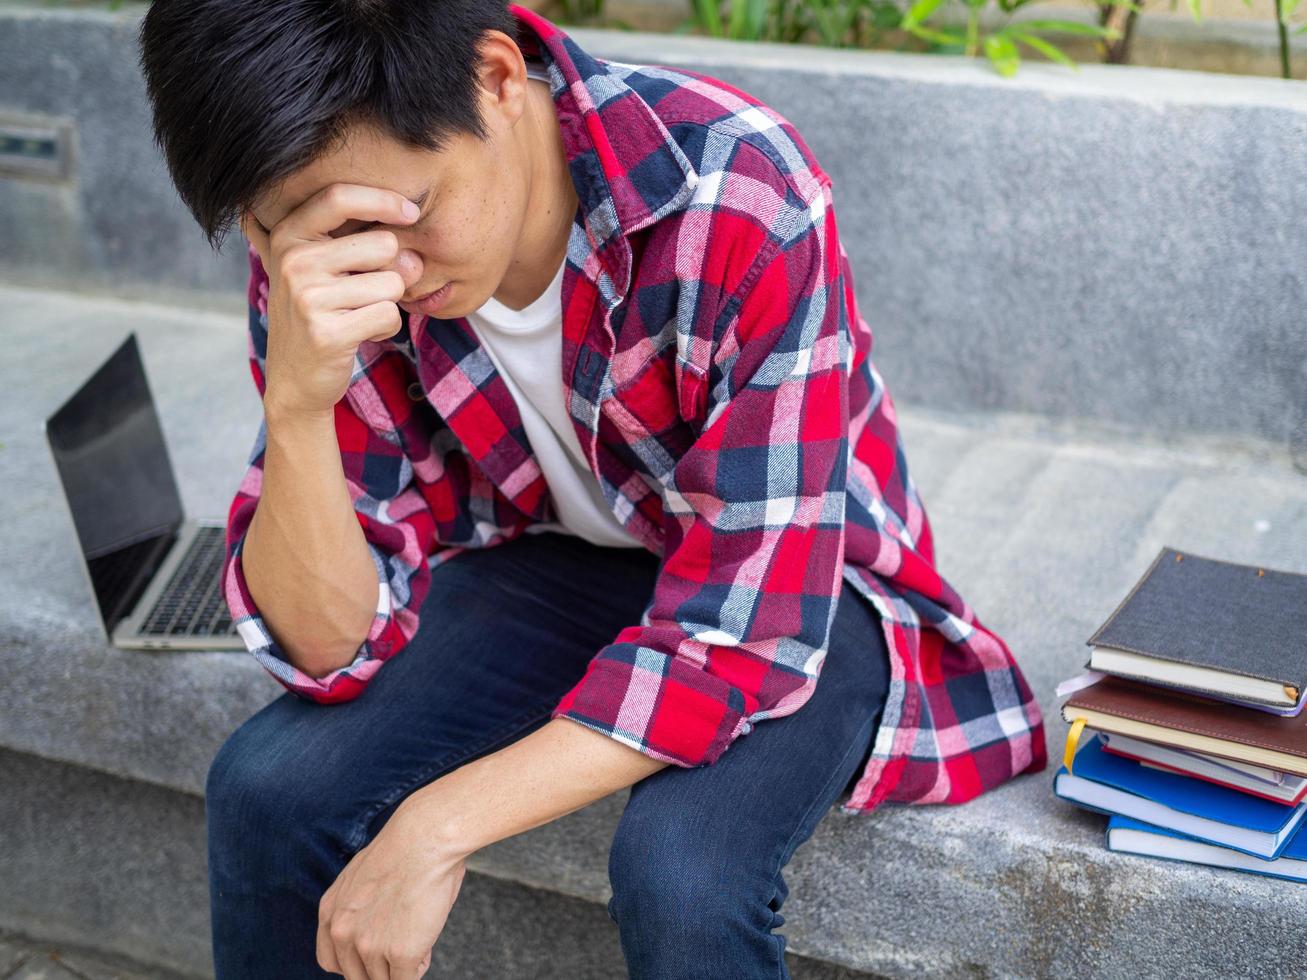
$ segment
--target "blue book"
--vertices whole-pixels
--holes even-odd
[[[1265,859],[1277,858],[1307,813],[1307,801],[1291,807],[1185,775],[1141,766],[1137,761],[1116,756],[1103,750],[1098,738],[1082,738],[1074,756],[1072,773],[1063,764],[1053,778],[1055,795],[1084,808],[1108,814],[1120,814]]]
[[[1119,814],[1112,814],[1107,822],[1106,841],[1109,850],[1226,868],[1297,881],[1307,881],[1307,832],[1302,831],[1294,833],[1277,859],[1264,859],[1230,848],[1193,838],[1170,829],[1153,825]]]

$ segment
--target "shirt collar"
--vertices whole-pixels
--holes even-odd
[[[508,7],[518,24],[520,48],[525,56],[540,58],[548,67],[552,80],[551,87],[566,152],[591,239],[597,249],[614,236],[624,239],[685,206],[699,181],[698,172],[651,106],[605,61],[589,55],[569,35],[541,14],[513,2]]]

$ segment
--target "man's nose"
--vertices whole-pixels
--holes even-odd
[[[402,275],[406,288],[410,288],[420,280],[423,272],[423,263],[419,253],[411,249],[401,249],[398,253],[392,267]]]

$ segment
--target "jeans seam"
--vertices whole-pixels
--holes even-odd
[[[356,824],[345,845],[340,848],[341,857],[347,860],[360,848],[368,827],[377,814],[429,781],[433,773],[443,769],[451,769],[473,756],[481,754],[501,741],[507,736],[552,710],[557,699],[551,699],[518,715],[514,719],[495,729],[477,746],[448,755],[420,770],[420,774],[405,784],[397,791],[370,807]]]

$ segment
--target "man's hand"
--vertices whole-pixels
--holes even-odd
[[[327,971],[344,975],[349,980],[418,980],[430,966],[431,954],[459,891],[465,872],[465,853],[443,844],[437,829],[424,819],[422,810],[400,804],[373,841],[355,855],[320,899],[317,956],[319,965]]]
[[[249,212],[242,214],[241,229],[260,257],[269,280],[265,407],[271,401],[279,408],[299,414],[329,414],[348,388],[358,345],[366,340],[380,341],[394,335],[403,324],[397,303],[422,274],[421,256],[409,249],[401,252],[395,232],[379,229],[333,237],[332,233],[353,218],[402,226],[415,222],[418,209],[395,191],[358,184],[335,183],[314,194],[265,231]]]
[[[465,764],[418,789],[401,802],[372,843],[358,853],[324,895],[319,907],[318,958],[324,969],[343,973],[350,980],[416,980],[429,966],[431,949],[441,932],[462,882],[466,858],[493,843],[546,824],[666,768],[667,764],[566,718],[555,718],[507,746]]]

